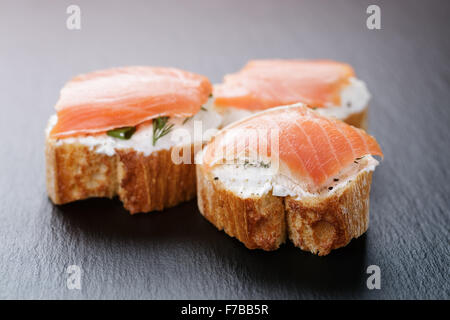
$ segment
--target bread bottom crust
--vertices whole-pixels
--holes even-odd
[[[194,147],[191,146],[191,164],[175,164],[171,159],[171,150],[161,150],[154,152],[148,156],[131,149],[119,150],[112,156],[97,153],[85,145],[74,143],[57,145],[54,140],[46,139],[46,178],[48,195],[54,204],[63,204],[79,200],[95,197],[104,197],[111,198],[117,195],[125,207],[131,214],[142,212],[147,212],[172,207],[182,202],[193,199],[196,195],[195,168],[193,160]],[[180,150],[180,157],[182,157],[183,150]]]
[[[360,237],[368,228],[369,220],[369,197],[372,173],[367,171],[359,173],[355,179],[349,182],[346,186],[323,198],[304,198],[300,200],[290,197],[277,197],[270,194],[264,195],[260,198],[242,198],[225,188],[221,182],[213,179],[206,173],[201,165],[197,165],[197,194],[199,210],[203,216],[220,230],[224,230],[228,235],[235,237],[250,249],[276,250],[289,237],[295,246],[321,256],[329,254],[331,250],[347,245],[351,239]]]

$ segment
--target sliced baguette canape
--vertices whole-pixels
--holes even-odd
[[[235,159],[234,163],[227,162],[214,165],[204,159],[205,155],[220,135],[224,136],[224,132],[242,127],[257,115],[239,121],[219,132],[197,157],[197,192],[198,204],[201,214],[220,230],[224,230],[228,235],[235,237],[250,249],[275,250],[289,238],[295,246],[319,255],[327,255],[332,250],[347,245],[351,239],[360,237],[367,229],[369,222],[369,198],[372,173],[378,163],[369,153],[353,160],[319,186],[311,189],[304,182],[282,170],[270,168],[270,158],[262,162],[252,162],[245,159]],[[267,118],[277,122],[275,108]],[[239,139],[246,139],[241,133]],[[318,122],[322,116],[317,115]],[[280,144],[284,141],[282,136]]]
[[[47,192],[53,203],[60,204],[95,197],[118,197],[130,213],[147,212],[171,207],[196,197],[196,186],[194,156],[217,130],[222,120],[220,115],[211,109],[212,100],[208,97],[212,90],[207,78],[176,69],[145,67],[128,67],[100,71],[76,77],[64,87],[56,107],[57,113],[51,117],[47,126],[45,146]],[[104,130],[114,123],[119,130]]]
[[[224,116],[223,126],[227,125],[254,113],[273,107],[300,102],[309,104],[318,112],[323,115],[336,118],[356,127],[367,130],[368,124],[368,106],[371,96],[365,83],[356,77],[352,68],[348,65],[334,61],[298,60],[255,60],[249,62],[242,70],[234,74],[226,75],[223,83],[214,85],[215,109]],[[338,99],[332,98],[338,95]]]

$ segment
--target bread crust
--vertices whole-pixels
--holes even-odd
[[[148,156],[131,149],[118,150],[113,156],[104,155],[96,152],[87,146],[77,143],[57,144],[55,139],[46,139],[46,178],[48,195],[55,204],[63,204],[74,201],[95,197],[104,197],[111,198],[117,195],[125,207],[131,214],[142,212],[147,212],[172,207],[180,203],[194,198],[196,194],[195,175],[195,166],[193,162],[193,155],[194,147],[191,146],[191,164],[175,164],[171,159],[171,150],[158,150]]]
[[[320,255],[320,256],[329,254],[331,250],[346,246],[353,238],[357,238],[363,234],[368,229],[369,221],[369,200],[372,175],[372,171],[363,171],[358,174],[355,179],[350,182],[344,187],[324,198],[306,198],[299,200],[289,197],[285,197],[285,208],[289,239],[298,247],[304,250]]]
[[[367,131],[368,127],[368,108],[369,110],[368,104],[364,109],[358,112],[354,112],[349,115],[344,119],[339,120],[343,121],[348,124],[364,130]],[[215,108],[218,112],[222,114],[226,111],[226,107],[215,106]],[[257,110],[259,111],[254,111],[256,112],[265,111],[263,110]]]
[[[362,111],[350,114],[348,117],[342,120],[348,124],[364,130],[367,131],[368,127],[368,106],[366,106]]]
[[[225,188],[221,182],[210,178],[201,165],[197,165],[197,190],[198,206],[200,211],[203,216],[220,230],[224,230],[227,234],[240,240],[247,248],[252,249],[275,250],[286,240],[286,222],[284,212],[284,204],[283,199],[268,194],[258,198],[251,198],[245,199],[241,198]]]
[[[243,198],[226,189],[222,182],[213,179],[202,165],[197,165],[197,193],[199,210],[203,216],[220,230],[224,230],[228,235],[235,237],[250,249],[275,250],[284,242],[288,236],[295,246],[321,256],[329,254],[331,250],[347,245],[351,239],[359,237],[367,230],[369,221],[369,197],[372,172],[362,171],[344,187],[325,197],[304,198],[300,200],[290,197],[278,197],[268,194],[261,197]]]

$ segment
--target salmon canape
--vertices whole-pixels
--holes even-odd
[[[211,108],[212,86],[206,77],[193,73],[173,68],[136,66],[103,70],[77,76],[67,83],[63,88],[55,108],[57,113],[50,118],[46,133],[47,190],[50,198],[56,205],[93,197],[119,197],[126,209],[132,213],[165,209],[195,197],[195,168],[193,160],[194,155],[215,131],[221,122],[221,116]]]
[[[202,215],[219,229],[238,239],[251,249],[275,250],[288,238],[299,248],[321,255],[326,255],[333,249],[347,245],[351,239],[359,237],[367,230],[369,221],[369,196],[372,173],[378,163],[372,156],[384,156],[375,139],[364,131],[333,118],[326,117],[302,104],[279,107],[260,112],[227,126],[216,135],[197,156],[197,187],[199,208]]]
[[[279,106],[297,103],[304,103],[326,116],[335,117],[357,127],[367,129],[368,103],[370,99],[370,94],[364,82],[356,78],[353,68],[348,64],[327,60],[252,60],[243,69],[236,73],[225,75],[223,83],[214,86],[215,107],[224,115],[224,125],[228,124],[256,112]]]

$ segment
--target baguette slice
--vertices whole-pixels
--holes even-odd
[[[235,237],[250,249],[276,250],[288,237],[297,247],[321,256],[329,254],[331,250],[347,245],[351,239],[360,237],[367,229],[369,222],[369,197],[372,174],[370,171],[362,171],[350,182],[344,187],[326,197],[317,198],[313,197],[297,200],[292,197],[278,197],[269,193],[259,197],[244,198],[229,189],[219,180],[215,180],[205,169],[202,165],[197,165],[197,188],[199,210],[203,216],[220,230],[224,230],[228,235]]]
[[[48,194],[51,200],[56,204],[63,204],[74,201],[95,197],[104,197],[111,198],[117,195],[125,207],[131,214],[142,212],[147,212],[172,207],[182,202],[193,199],[196,195],[195,176],[195,164],[175,164],[171,159],[171,150],[158,150],[147,156],[132,149],[126,149],[118,150],[113,156],[97,153],[87,146],[79,143],[57,144],[55,139],[46,138],[46,178]],[[190,151],[193,156],[193,144]]]
[[[126,209],[133,213],[161,210],[191,199],[195,196],[195,180],[194,153],[208,140],[206,136],[210,130],[214,131],[221,124],[221,116],[210,109],[212,85],[205,76],[174,68],[143,66],[129,66],[96,71],[75,76],[61,89],[59,99],[55,106],[56,115],[50,117],[46,132],[46,170],[48,195],[56,205],[93,197],[119,197]]]
[[[369,221],[369,198],[372,172],[379,163],[371,155],[383,157],[380,146],[373,137],[361,130],[337,120],[326,117],[301,104],[270,109],[237,121],[218,132],[197,157],[197,187],[198,205],[203,216],[221,230],[243,242],[249,249],[275,250],[288,238],[298,247],[319,255],[328,255],[331,250],[347,245],[351,239],[359,237],[367,230]]]

